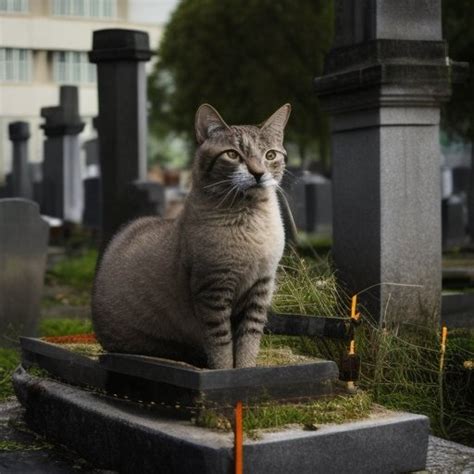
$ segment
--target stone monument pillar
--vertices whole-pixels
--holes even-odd
[[[28,159],[28,141],[30,137],[30,132],[29,123],[20,121],[9,123],[9,139],[11,140],[13,153],[12,152],[11,197],[19,197],[27,199],[32,199],[33,195],[32,190],[32,185],[30,177]]]
[[[82,220],[83,192],[79,136],[85,126],[79,115],[78,100],[78,88],[74,86],[60,86],[60,106],[41,108],[41,116],[45,118],[45,123],[41,126],[46,136],[44,144],[43,183],[43,193],[42,212],[47,215],[60,218],[67,222],[78,223]]]
[[[441,21],[441,0],[335,0],[336,34],[334,46],[327,59],[324,76],[316,78],[315,85],[322,104],[332,118],[333,212],[334,258],[339,277],[351,294],[362,292],[361,300],[375,319],[392,325],[404,322],[431,324],[439,321],[441,294],[441,220],[439,123],[441,103],[449,98],[452,67],[448,58],[446,42],[442,40]]]
[[[93,42],[93,49],[89,54],[90,61],[97,64],[99,103],[98,129],[100,144],[100,157],[102,184],[102,245],[104,246],[116,230],[123,224],[136,215],[130,200],[131,187],[135,181],[143,181],[146,177],[147,158],[146,153],[147,127],[147,83],[144,64],[153,56],[149,46],[149,38],[147,33],[140,31],[116,29],[94,31]]]

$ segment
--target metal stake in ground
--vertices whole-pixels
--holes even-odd
[[[243,474],[243,411],[242,402],[238,401],[235,408],[235,426],[234,430],[235,440],[235,474]]]

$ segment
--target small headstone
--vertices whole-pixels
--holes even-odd
[[[463,246],[466,242],[466,226],[467,228],[466,215],[464,201],[462,197],[457,195],[454,195],[449,198],[442,201],[442,242],[444,250],[449,250]]]
[[[441,167],[441,195],[442,199],[448,199],[453,193],[453,175],[451,167]]]
[[[0,346],[11,345],[17,342],[18,336],[23,335],[31,336],[36,335],[40,309],[40,301],[42,293],[47,251],[49,227],[40,215],[38,205],[31,201],[19,198],[0,199],[0,336]]]
[[[470,168],[466,167],[457,167],[452,169],[453,183],[453,194],[463,193],[467,194],[469,188],[470,174]]]
[[[12,165],[11,188],[11,197],[19,197],[27,199],[32,199],[33,196],[32,185],[30,178],[28,164],[28,141],[30,137],[30,128],[28,123],[19,121],[20,122],[11,122],[9,125],[9,138],[12,143]]]
[[[136,180],[131,186],[130,195],[131,209],[134,217],[150,215],[154,215],[163,216],[165,211],[165,206],[166,202],[165,195],[165,187],[160,183],[149,181],[142,181]]]
[[[288,183],[285,188],[288,195],[295,222],[298,229],[310,233],[327,234],[331,234],[332,226],[332,192],[331,181],[322,175],[299,171],[301,172],[294,172],[292,178],[288,178]]]
[[[310,233],[327,234],[331,234],[332,228],[332,192],[331,181],[321,175],[317,175],[311,174],[305,178],[305,191],[306,213],[306,232]]]

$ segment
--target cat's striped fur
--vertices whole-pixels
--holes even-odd
[[[284,248],[284,233],[275,190],[283,175],[285,164],[285,151],[283,147],[283,133],[290,111],[289,105],[283,106],[261,126],[228,126],[212,107],[203,104],[196,114],[196,133],[199,146],[194,160],[192,189],[186,200],[183,212],[174,222],[152,217],[135,220],[115,236],[104,253],[95,281],[92,304],[94,327],[100,342],[109,351],[146,354],[177,359],[212,368],[246,367],[255,365],[261,337],[273,291],[276,269]]]

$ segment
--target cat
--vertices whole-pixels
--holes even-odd
[[[276,269],[284,250],[284,232],[276,191],[285,171],[286,152],[283,146],[284,131],[291,109],[289,104],[282,106],[260,126],[229,126],[212,106],[203,103],[196,112],[195,126],[198,148],[193,162],[192,185],[181,213],[174,221],[149,216],[132,221],[111,240],[103,255],[95,277],[92,300],[93,325],[98,339],[107,352],[136,353],[179,360],[210,369],[242,368],[255,366],[262,335],[274,289]]]

